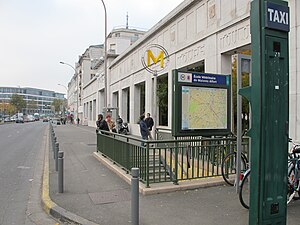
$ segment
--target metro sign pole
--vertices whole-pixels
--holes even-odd
[[[153,129],[156,133],[156,125],[158,121],[157,112],[157,79],[158,73],[159,73],[163,72],[166,68],[168,64],[169,60],[169,56],[167,51],[163,46],[156,44],[152,44],[147,46],[143,56],[141,58],[141,62],[145,70],[152,74],[153,74],[154,79],[153,86],[154,86],[153,91],[153,112],[152,112],[155,123],[154,124]],[[159,54],[155,55],[152,53],[155,52]]]

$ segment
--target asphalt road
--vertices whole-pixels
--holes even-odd
[[[55,224],[56,222],[47,216],[42,210],[40,204],[40,184],[42,172],[44,146],[43,146],[47,124],[48,123],[36,122],[31,123],[19,124],[8,124],[0,125],[0,203],[0,225],[22,225],[45,224]]]

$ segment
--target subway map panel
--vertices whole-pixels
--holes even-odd
[[[186,86],[182,86],[182,130],[210,129],[227,129],[227,89],[218,88],[196,87]]]

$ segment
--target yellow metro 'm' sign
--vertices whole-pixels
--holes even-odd
[[[152,44],[147,46],[145,51],[141,58],[141,62],[145,70],[146,70],[151,73],[155,76],[163,71],[164,71],[167,66],[169,61],[169,57],[168,53],[164,47],[160,45],[156,44]],[[158,64],[159,62],[159,66]]]
[[[163,68],[164,68],[164,52],[161,50],[156,58],[154,56],[151,50],[147,50],[147,66],[150,67],[151,63],[151,58],[154,64],[157,64],[158,61],[160,61],[160,67]]]

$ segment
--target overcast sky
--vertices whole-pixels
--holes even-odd
[[[63,61],[74,65],[78,60],[78,56],[82,54],[88,46],[103,43],[104,39],[104,12],[101,0],[0,0],[0,86],[25,87],[34,87],[66,93],[65,89],[57,84],[67,85],[74,73],[71,68],[58,63]],[[104,0],[107,8],[108,18],[108,34],[114,27],[126,24],[126,15],[127,11],[129,15],[129,26],[140,28],[149,29],[184,0],[152,0],[148,1],[142,0]]]

